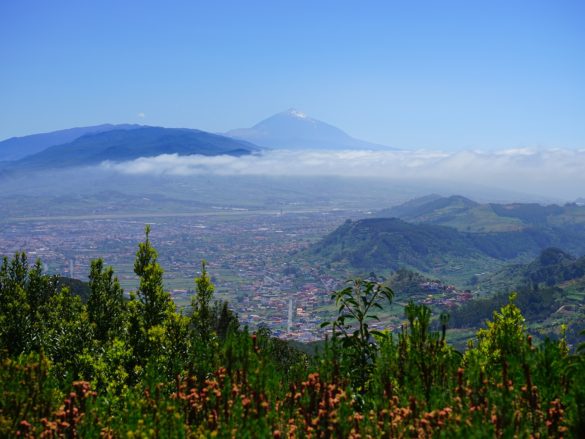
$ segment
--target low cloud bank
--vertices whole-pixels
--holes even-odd
[[[102,168],[125,174],[142,175],[170,175],[183,176],[209,174],[228,176],[232,175],[303,176],[332,176],[388,178],[394,180],[434,180],[453,183],[466,183],[518,190],[566,199],[585,197],[585,150],[554,149],[550,150],[523,148],[488,152],[478,151],[445,152],[433,151],[341,151],[337,152],[295,151],[270,151],[262,154],[239,157],[225,156],[179,156],[175,154],[144,158],[119,163],[105,162],[101,164]]]

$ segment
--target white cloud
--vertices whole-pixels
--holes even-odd
[[[146,117],[145,113],[143,112],[139,112],[137,115],[138,118],[143,119]]]
[[[429,151],[347,151],[329,152],[273,150],[262,154],[239,157],[225,156],[179,156],[175,154],[144,158],[120,163],[104,162],[101,167],[125,174],[177,175],[181,176],[201,174],[232,175],[309,176],[335,176],[384,178],[411,181],[419,180],[482,185],[566,198],[576,195],[585,197],[585,150],[554,149],[548,150],[524,148],[496,151],[469,151],[451,152]]]

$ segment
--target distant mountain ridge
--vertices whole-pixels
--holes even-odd
[[[102,124],[97,126],[79,127],[18,137],[13,137],[0,142],[0,161],[14,161],[42,151],[51,146],[69,143],[86,134],[93,134],[120,129],[129,130],[138,128],[142,125],[126,124]]]
[[[461,231],[482,233],[497,232],[511,232],[537,228],[578,227],[585,227],[585,206],[581,206],[574,203],[562,206],[554,205],[542,205],[534,203],[482,204],[458,195],[443,197],[436,195],[432,195],[412,200],[394,207],[376,212],[373,216],[381,218],[389,218],[396,217],[408,222],[441,225],[453,227]]]
[[[470,209],[479,205],[479,204],[465,197],[456,195],[448,197],[442,197],[435,194],[430,195],[414,199],[395,207],[378,212],[375,216],[382,217],[395,217],[407,220],[414,220],[418,222],[434,222],[443,213],[444,209],[449,209],[448,213],[450,216]]]
[[[324,122],[312,118],[300,111],[292,108],[286,111],[276,114],[258,123],[250,128],[235,129],[224,133],[230,137],[248,141],[260,146],[269,148],[288,149],[335,150],[352,149],[381,150],[392,150],[393,148],[368,142],[353,138],[340,129]]]
[[[118,129],[92,134],[86,134],[68,143],[52,146],[38,153],[26,157],[12,163],[9,169],[35,169],[58,168],[96,165],[105,161],[121,162],[144,157],[150,157],[166,154],[191,155],[196,154],[209,156],[218,155],[227,155],[238,156],[250,154],[260,150],[257,146],[247,142],[198,130],[154,127],[138,127],[130,130]]]

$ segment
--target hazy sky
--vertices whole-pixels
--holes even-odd
[[[250,126],[271,114],[293,107],[339,127],[358,138],[401,148],[496,149],[524,147],[561,148],[585,148],[585,1],[510,1],[326,1],[322,0],[298,1],[116,1],[4,0],[0,2],[0,139],[43,131],[108,122],[126,122],[197,128],[215,132]]]

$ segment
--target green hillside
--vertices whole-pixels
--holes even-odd
[[[492,273],[477,277],[473,283],[482,290],[487,291],[510,291],[511,288],[516,288],[520,286],[530,287],[534,285],[551,286],[575,279],[582,278],[585,274],[585,256],[578,259],[567,253],[557,248],[547,248],[534,260],[527,264],[514,264]]]
[[[425,223],[413,224],[394,218],[376,218],[347,222],[312,246],[304,253],[305,257],[324,263],[342,263],[358,274],[372,270],[383,273],[405,267],[451,280],[456,279],[461,284],[484,272],[492,272],[508,263],[529,261],[545,248],[553,246],[578,254],[585,253],[585,229],[575,228],[543,229],[527,228],[523,230],[502,232],[478,233],[463,232],[454,228]]]
[[[475,251],[465,236],[451,228],[428,225],[416,225],[407,223],[397,219],[372,219],[353,222],[349,220],[311,249],[312,253],[331,258],[335,260],[344,258],[355,267],[364,268],[398,268],[401,264],[426,267],[431,268],[433,258],[443,259],[449,256],[467,258],[480,256],[479,252]]]
[[[533,261],[528,264],[517,264],[502,269],[497,272],[479,279],[475,288],[482,294],[482,298],[471,301],[451,312],[451,323],[456,327],[476,328],[492,317],[492,313],[508,302],[508,295],[514,291],[516,296],[515,302],[527,319],[530,327],[543,336],[558,336],[564,323],[569,327],[568,337],[570,341],[576,341],[579,332],[585,328],[585,257],[576,258],[558,249],[550,248],[545,250]]]

